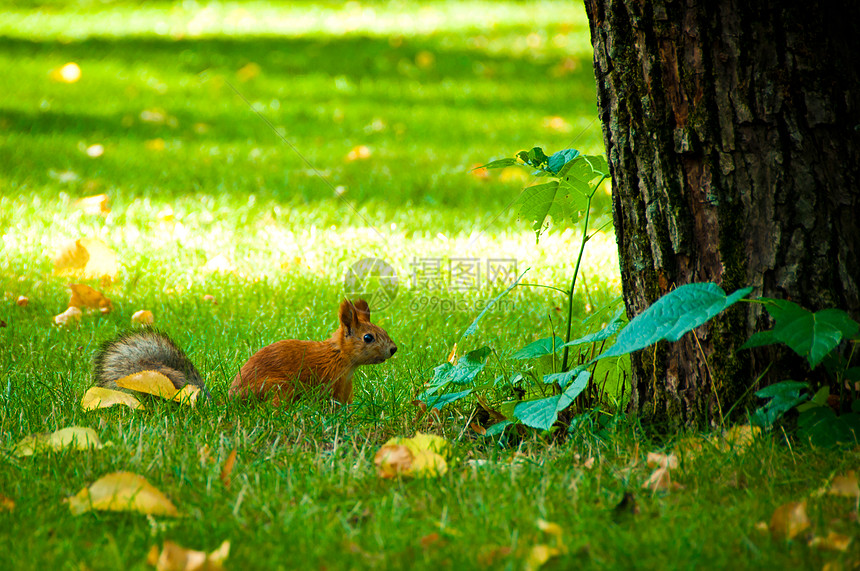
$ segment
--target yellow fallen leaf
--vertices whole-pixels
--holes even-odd
[[[171,541],[165,541],[162,549],[159,553],[157,546],[153,546],[147,558],[147,563],[156,567],[157,571],[222,571],[224,562],[229,555],[230,541],[224,541],[219,548],[208,554],[204,552],[185,548]]]
[[[855,498],[860,497],[860,486],[858,486],[858,479],[856,473],[852,470],[843,475],[838,475],[833,478],[828,493],[834,495]]]
[[[199,387],[189,384],[177,390],[172,381],[164,375],[155,371],[142,371],[117,379],[116,384],[120,387],[142,393],[151,394],[172,401],[191,406],[195,405],[200,392]]]
[[[48,451],[57,451],[65,449],[84,450],[91,448],[100,449],[103,445],[94,429],[87,427],[74,426],[61,429],[51,433],[44,433],[29,435],[18,442],[13,450],[14,455],[20,457],[30,456],[37,453]]]
[[[142,404],[131,394],[124,392],[97,386],[89,388],[81,400],[81,405],[84,410],[89,411],[101,408],[107,408],[116,405],[122,405],[127,406],[135,410],[144,408]]]
[[[148,150],[159,152],[164,150],[166,146],[165,141],[161,138],[157,138],[153,139],[147,140],[144,143],[144,147]]]
[[[118,271],[118,266],[115,253],[102,241],[96,238],[84,238],[63,243],[54,256],[53,261],[55,274],[72,276],[79,275],[85,278],[100,278],[104,276],[115,277]]]
[[[364,160],[370,158],[372,154],[370,148],[364,145],[360,145],[353,148],[347,155],[346,160],[351,162],[358,160]]]
[[[444,457],[436,453],[429,450],[422,450],[414,454],[410,475],[417,477],[434,477],[441,476],[447,473],[448,468],[447,463]]]
[[[777,538],[792,539],[810,527],[811,523],[806,512],[806,500],[799,502],[791,502],[778,507],[773,513],[770,524],[770,530],[773,536]]]
[[[61,67],[51,71],[50,76],[52,80],[67,83],[76,83],[81,77],[81,69],[75,62],[69,62]]]
[[[249,81],[259,76],[262,70],[260,66],[254,62],[250,62],[241,68],[237,71],[237,77],[240,81],[245,82]]]
[[[131,318],[132,325],[138,325],[149,326],[154,323],[154,316],[152,312],[148,310],[141,310],[134,313]]]
[[[450,353],[447,360],[450,364],[455,365],[456,365],[457,361],[458,361],[457,352],[457,343],[454,343],[454,344]]]
[[[85,284],[69,284],[68,288],[72,291],[69,303],[69,307],[98,309],[103,315],[109,313],[112,309],[112,302],[100,292]]]
[[[724,438],[726,444],[731,448],[737,451],[744,451],[750,448],[756,438],[761,432],[761,428],[748,425],[737,425],[726,431]]]
[[[538,528],[545,533],[556,537],[560,542],[563,532],[562,528],[558,524],[541,519],[537,519],[537,524]]]
[[[102,240],[95,238],[83,238],[78,241],[89,253],[89,259],[84,269],[83,277],[92,278],[100,278],[104,276],[115,277],[118,272],[118,265],[115,253]]]
[[[131,511],[145,514],[171,516],[175,517],[180,515],[176,507],[163,493],[153,486],[143,477],[137,474],[129,472],[115,472],[102,477],[87,488],[82,489],[78,494],[67,499],[72,515],[79,515],[91,510],[108,511]]]
[[[810,540],[809,545],[818,549],[824,550],[846,552],[852,541],[852,537],[834,532],[830,531],[827,536],[822,538],[818,536],[814,537]]]
[[[548,129],[554,131],[562,133],[568,133],[572,131],[572,126],[564,118],[557,116],[552,117],[548,117],[543,120],[543,126]]]
[[[510,166],[502,169],[499,175],[499,181],[505,183],[514,182],[512,183],[524,184],[530,180],[529,174],[522,168],[514,166]]]
[[[109,213],[110,209],[108,205],[108,196],[105,194],[101,194],[97,195],[89,196],[79,199],[76,203],[77,207],[84,211],[86,214],[93,215],[100,215]]]
[[[78,271],[83,270],[89,260],[89,254],[86,248],[81,244],[79,240],[67,240],[58,249],[53,258],[54,274],[60,274],[69,271]]]
[[[524,569],[531,571],[539,569],[552,558],[560,554],[560,550],[557,548],[551,547],[545,544],[537,544],[532,547],[524,563]]]
[[[54,316],[54,323],[61,327],[70,327],[77,326],[80,322],[82,314],[81,310],[78,308],[73,306],[68,308],[62,313]]]
[[[435,58],[434,54],[430,52],[425,50],[418,53],[415,58],[416,66],[422,69],[427,69],[432,67],[435,63]]]
[[[384,444],[377,453],[374,460],[380,477],[387,478],[398,476],[431,477],[447,474],[447,463],[446,458],[450,456],[450,444],[443,437],[417,432],[414,438],[396,437],[391,439]]]

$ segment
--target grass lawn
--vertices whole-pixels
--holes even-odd
[[[807,499],[811,533],[857,535],[857,510],[851,499],[815,494],[834,475],[858,467],[858,451],[832,452],[790,447],[770,436],[727,452],[709,446],[671,472],[680,488],[654,493],[641,487],[651,474],[645,453],[670,450],[682,435],[656,443],[624,415],[592,412],[569,437],[515,431],[499,442],[469,429],[477,403],[470,399],[445,407],[438,422],[422,417],[412,401],[486,302],[505,288],[486,273],[498,260],[527,273],[524,282],[568,288],[579,243],[576,228],[555,228],[539,242],[512,204],[531,175],[518,169],[475,174],[471,167],[536,146],[602,153],[587,23],[582,6],[567,2],[226,3],[33,0],[5,4],[0,29],[0,198],[0,567],[12,569],[145,569],[148,548],[167,539],[207,551],[230,539],[229,569],[473,568],[538,568],[541,544],[554,551],[543,568],[845,568],[860,565],[859,544],[834,552],[809,547],[803,535],[787,543],[755,529],[782,504]],[[373,317],[399,345],[393,360],[357,372],[355,403],[347,408],[307,400],[283,409],[227,401],[227,387],[241,364],[260,347],[283,338],[325,338],[335,327],[347,269],[365,257],[382,259],[398,273],[397,298]],[[194,410],[149,402],[147,411],[80,409],[96,346],[129,328],[133,312],[152,310],[156,325],[184,347],[205,378],[214,398]],[[489,345],[497,351],[480,378],[485,383],[522,365],[509,357],[520,347],[564,328],[565,297],[551,288],[518,287],[457,350]],[[621,293],[607,195],[600,190],[593,214],[601,231],[589,242],[575,298],[575,335],[598,328]],[[181,519],[103,512],[73,516],[63,501],[105,474],[121,470],[142,474],[179,506]],[[392,436],[411,436],[417,429],[443,435],[455,451],[447,475],[429,479],[381,480],[372,464],[376,450]],[[119,271],[110,285],[55,273],[52,259],[65,242],[83,238],[101,240],[115,252]],[[21,459],[11,454],[21,437],[74,425],[93,427],[112,446],[89,452],[65,451]],[[52,321],[69,303],[69,282],[101,288],[114,304],[109,314],[84,316],[79,328],[58,328]],[[79,199],[107,194],[109,212],[87,213]],[[447,269],[480,266],[479,278],[456,281]],[[237,459],[227,488],[219,475],[232,450]],[[619,504],[627,490],[634,494],[637,513]]]

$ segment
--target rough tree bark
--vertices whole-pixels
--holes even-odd
[[[692,282],[716,281],[728,292],[747,285],[755,286],[753,294],[790,299],[811,310],[837,306],[860,318],[860,2],[805,2],[726,0],[700,2],[663,0],[585,0],[593,45],[599,109],[613,181],[613,208],[627,313],[632,318],[673,287]],[[634,355],[630,409],[649,422],[694,425],[713,423],[737,400],[777,354],[772,350],[734,352],[766,319],[759,304],[742,304],[674,344],[664,343]],[[787,379],[785,358],[766,375],[764,383]]]

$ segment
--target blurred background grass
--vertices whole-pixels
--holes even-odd
[[[89,383],[89,359],[96,343],[127,327],[132,312],[148,308],[207,371],[224,371],[214,385],[226,385],[236,368],[255,348],[283,337],[321,338],[336,326],[335,312],[347,267],[364,257],[381,257],[394,267],[400,280],[398,297],[378,318],[405,349],[398,374],[415,384],[446,354],[462,330],[503,284],[486,282],[460,291],[449,282],[438,290],[424,290],[413,275],[423,260],[438,260],[444,270],[452,260],[514,259],[519,272],[531,267],[525,282],[568,288],[579,234],[562,223],[536,245],[529,221],[520,221],[512,203],[531,178],[524,169],[471,173],[472,167],[537,145],[549,152],[572,146],[586,153],[602,153],[587,25],[582,6],[563,2],[380,2],[376,3],[140,2],[98,1],[5,2],[0,23],[0,75],[12,79],[0,93],[0,216],[3,254],[0,264],[1,318],[8,324],[1,353],[7,375],[34,368],[67,371],[76,388]],[[84,237],[98,237],[116,252],[120,272],[106,293],[116,308],[109,316],[88,318],[74,335],[55,330],[50,319],[67,304],[66,278],[53,275],[51,259],[65,241]],[[487,317],[476,343],[492,341],[512,350],[562,327],[564,297],[550,289],[520,288],[510,295],[511,304]],[[601,190],[593,213],[604,230],[589,244],[576,304],[580,319],[616,297],[619,289],[607,194]],[[106,193],[110,212],[88,215],[76,201]],[[32,299],[27,309],[13,304],[20,294]],[[200,302],[204,293],[216,296],[218,306]],[[58,355],[48,347],[75,348]],[[456,310],[436,302],[456,300]]]

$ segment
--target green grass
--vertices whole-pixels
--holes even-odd
[[[485,302],[502,290],[498,283],[460,291],[412,284],[413,269],[424,260],[513,258],[529,283],[568,288],[579,232],[558,227],[535,244],[533,234],[510,205],[528,179],[508,171],[484,180],[468,174],[472,166],[536,145],[550,151],[573,146],[587,153],[602,153],[587,23],[580,5],[546,2],[318,3],[81,2],[7,2],[0,24],[0,74],[10,80],[0,93],[0,381],[0,494],[15,501],[14,511],[0,510],[1,567],[20,569],[142,569],[149,546],[169,537],[190,547],[211,550],[228,538],[232,543],[229,569],[362,568],[522,568],[532,546],[552,541],[536,526],[539,518],[561,525],[567,550],[545,568],[757,568],[816,567],[834,561],[850,568],[860,559],[856,543],[844,554],[830,554],[763,536],[753,528],[785,502],[807,498],[834,473],[857,467],[858,453],[792,449],[765,437],[747,452],[709,453],[683,464],[674,476],[685,488],[666,494],[640,490],[651,470],[644,466],[644,453],[672,444],[652,441],[624,415],[587,420],[570,439],[524,432],[500,442],[479,437],[468,427],[477,409],[472,401],[446,407],[441,422],[431,426],[411,402]],[[335,328],[344,272],[366,255],[384,258],[402,280],[394,304],[373,316],[399,345],[395,359],[358,372],[355,404],[343,409],[309,400],[281,410],[229,402],[225,391],[238,368],[257,349],[280,338],[324,338]],[[213,401],[193,411],[155,404],[147,412],[81,410],[79,400],[91,382],[91,359],[98,344],[125,330],[137,309],[153,310],[157,325],[184,346],[212,389]],[[511,353],[564,327],[564,296],[550,289],[515,288],[459,351],[490,345],[497,350],[481,380],[517,369]],[[70,278],[54,275],[51,258],[63,242],[98,236],[116,252],[120,272],[105,292],[115,305],[111,314],[85,316],[78,329],[59,329],[51,320],[67,306]],[[71,516],[63,500],[110,471],[141,473],[173,500],[186,517],[175,520],[111,513]],[[432,480],[382,481],[374,474],[373,455],[389,437],[412,435],[418,429],[448,437],[456,451],[448,475]],[[619,297],[620,289],[613,235],[602,231],[589,243],[575,300],[576,334],[586,332],[580,321]],[[10,455],[21,437],[73,425],[91,426],[112,446],[93,453],[63,452],[23,460]],[[847,503],[828,497],[809,499],[814,530],[857,534]],[[75,204],[79,198],[106,192],[112,210],[105,216],[87,215]],[[641,514],[616,519],[613,509],[628,489],[636,495]],[[71,61],[82,69],[79,82],[54,81],[51,72]],[[219,478],[224,458],[235,448],[239,456],[228,489]],[[244,97],[303,155],[305,162],[244,103]],[[608,197],[601,193],[594,212],[600,226],[609,220]],[[349,161],[346,154],[363,144],[372,152],[367,160]],[[223,272],[206,266],[220,256],[227,262]],[[103,145],[102,156],[87,156],[91,145]],[[457,302],[454,312],[432,305]]]

